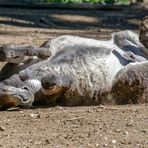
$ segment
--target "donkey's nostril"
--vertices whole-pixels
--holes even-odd
[[[23,102],[25,102],[29,100],[29,99],[22,95],[19,95],[22,99]]]
[[[24,99],[23,97],[23,102],[25,102],[29,100],[25,98]]]
[[[22,88],[26,90],[29,91],[29,88],[25,86]]]

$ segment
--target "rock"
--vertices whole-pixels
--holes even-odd
[[[0,131],[5,131],[5,127],[1,126],[0,127]]]
[[[38,113],[32,113],[28,115],[31,117],[34,118],[40,118],[40,114]]]
[[[116,142],[116,140],[112,140],[112,143],[115,144]]]

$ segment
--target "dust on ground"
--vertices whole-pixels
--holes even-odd
[[[103,148],[102,147],[112,148],[127,147],[131,148],[135,147],[140,148],[148,148],[148,104],[139,104],[137,105],[113,106],[100,106],[78,107],[61,107],[59,106],[51,108],[45,108],[25,109],[0,112],[1,119],[0,122],[0,147],[12,148],[19,147],[31,148],[34,147],[38,148],[41,147],[64,147],[79,147],[81,148],[86,147],[90,148],[95,147]],[[148,12],[148,11],[132,11],[128,10],[122,11],[103,11],[95,10],[91,11],[81,10],[37,10],[6,8],[0,8],[0,45],[13,43],[19,45],[36,45],[40,46],[44,41],[60,35],[69,34],[89,37],[99,39],[106,39],[110,38],[111,32],[126,29],[131,29],[137,32],[140,21]]]

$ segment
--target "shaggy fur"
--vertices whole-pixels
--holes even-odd
[[[114,80],[112,89],[111,94],[112,94],[112,98],[115,102],[115,104],[119,104],[136,103],[141,103],[148,102],[148,61],[145,62],[137,63],[130,64],[120,70],[117,74]]]
[[[57,101],[61,104],[70,106],[81,105],[92,105],[101,104],[102,100],[106,98],[112,87],[113,80],[118,71],[129,63],[139,61],[139,62],[147,60],[147,55],[142,51],[146,50],[137,38],[137,34],[130,31],[124,31],[117,33],[113,34],[111,40],[105,41],[100,41],[92,39],[74,36],[61,36],[54,39],[46,43],[47,47],[49,47],[48,43],[50,42],[50,49],[52,52],[52,56],[46,60],[33,65],[20,72],[19,75],[23,80],[30,79],[36,79],[34,80],[28,80],[27,83],[22,82],[18,77],[18,75],[13,76],[8,79],[0,83],[3,85],[8,85],[17,87],[28,86],[27,89],[34,94],[41,88],[40,81],[44,76],[53,74],[56,75],[70,76],[73,80],[71,85],[69,89],[65,93],[58,96],[51,96],[55,101],[57,97],[59,98]],[[131,53],[134,54],[134,58],[130,56]],[[42,100],[43,95],[42,93],[38,95],[40,95]],[[135,35],[136,37],[136,43],[135,40]],[[25,87],[21,89],[26,89]]]
[[[65,98],[66,103],[63,103],[69,106],[82,105],[99,104],[106,95],[111,89],[113,80],[117,72],[123,67],[131,62],[131,60],[126,58],[123,56],[125,52],[131,51],[131,46],[135,46],[135,55],[140,57],[146,60],[145,55],[138,47],[143,47],[141,43],[137,41],[135,42],[131,38],[135,37],[135,32],[133,36],[131,31],[130,36],[123,42],[124,46],[128,44],[129,49],[126,46],[126,51],[121,47],[117,46],[114,41],[118,36],[113,35],[112,39],[108,41],[101,41],[79,37],[71,36],[62,36],[55,39],[51,42],[50,48],[54,51],[55,51],[55,55],[45,61],[40,62],[30,67],[25,70],[20,72],[21,79],[29,79],[34,78],[40,80],[45,76],[54,74],[55,75],[59,74],[64,76],[67,75],[73,78],[73,82],[69,90],[67,90],[63,97],[61,95],[60,98]],[[127,30],[123,33],[129,34]],[[56,53],[57,49],[61,50]],[[119,39],[122,40],[121,36]],[[144,57],[141,56],[144,55]]]

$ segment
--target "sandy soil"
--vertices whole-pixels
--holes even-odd
[[[112,106],[100,106],[78,107],[64,107],[42,108],[13,110],[0,112],[1,119],[0,122],[0,147],[12,148],[19,147],[29,148],[50,147],[61,148],[70,147],[81,148],[86,147],[90,148],[95,147],[103,148],[101,147],[113,148],[117,147],[136,148],[148,148],[148,104],[140,104],[138,105]],[[71,34],[101,39],[106,39],[110,37],[111,32],[123,29],[130,29],[138,31],[138,26],[142,17],[148,14],[147,11],[134,12],[126,11],[121,12],[97,11],[79,11],[65,10],[61,11],[57,10],[29,10],[0,8],[0,44],[14,43],[18,45],[23,45],[30,44],[41,45],[46,40],[62,34]]]

